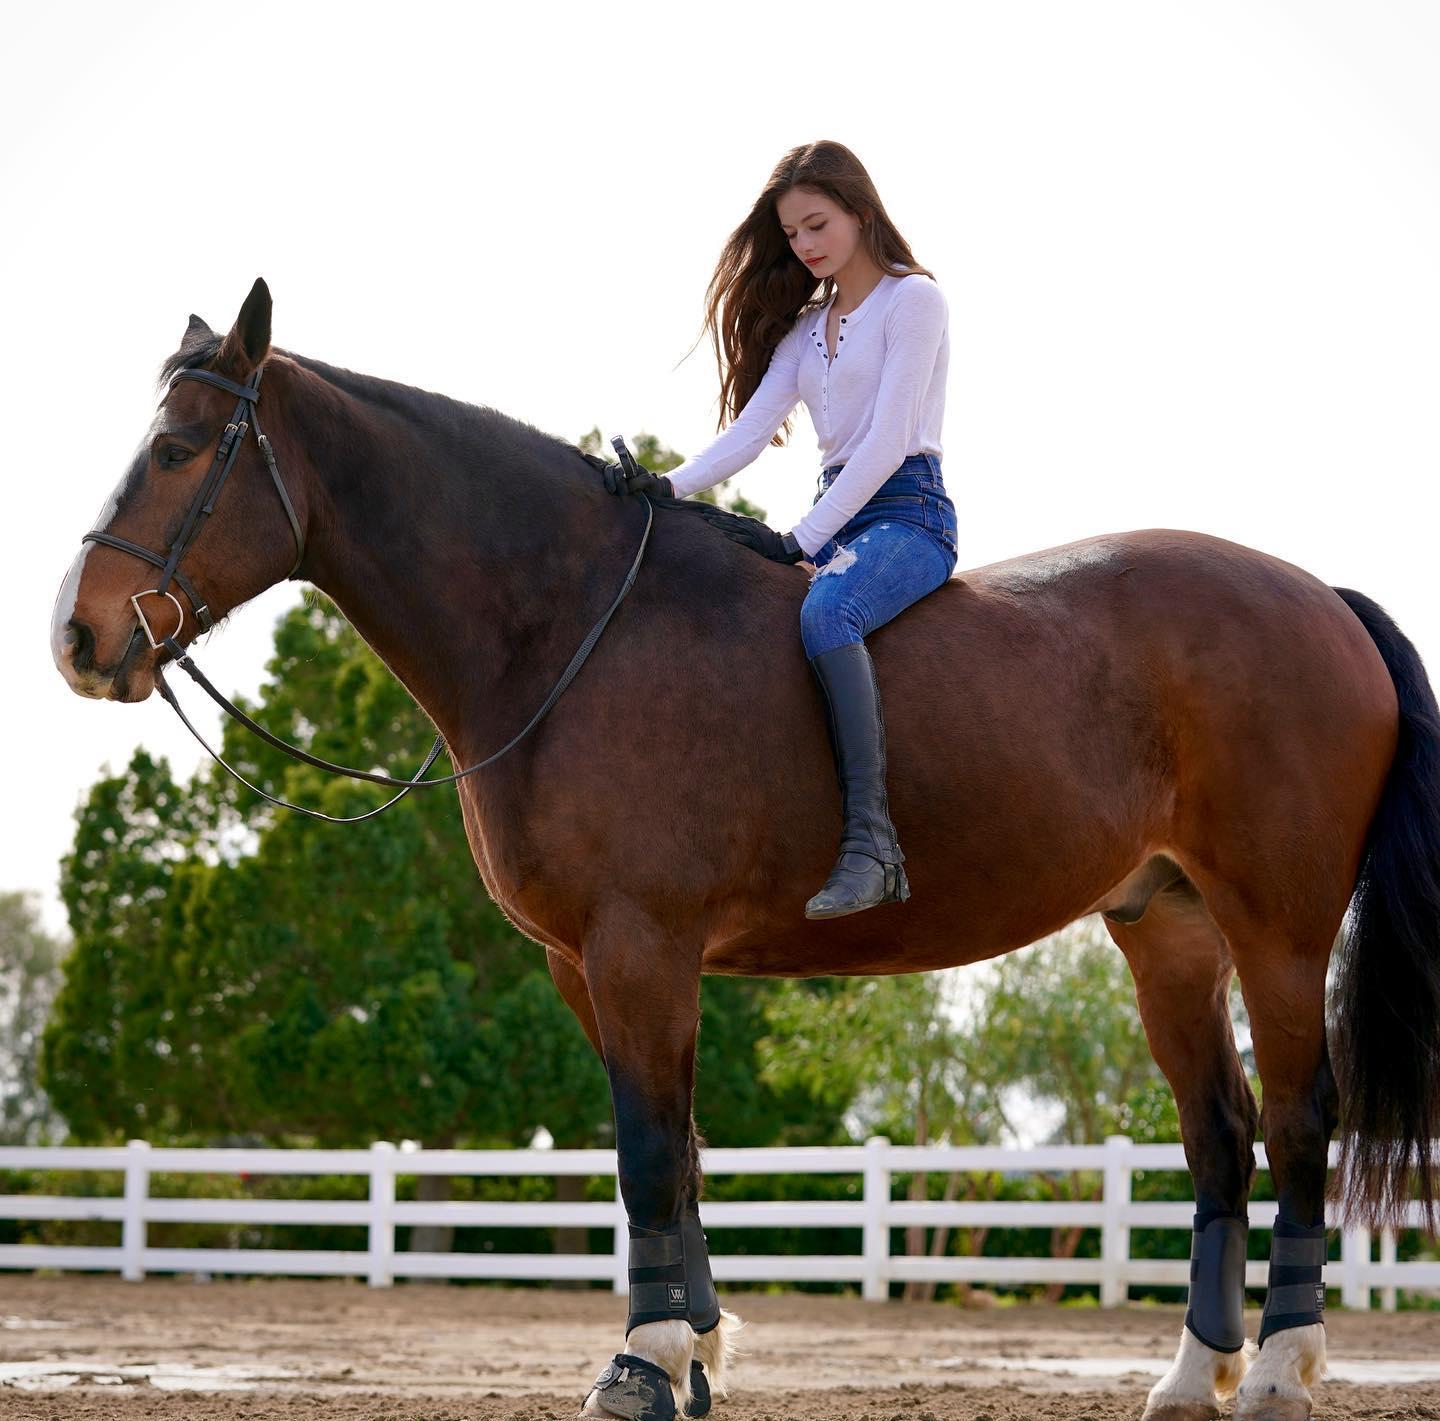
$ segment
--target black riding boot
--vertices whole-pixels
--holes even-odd
[[[806,918],[835,918],[889,901],[905,901],[910,895],[894,827],[890,820],[885,785],[885,740],[878,685],[871,658],[864,644],[852,642],[809,659],[824,694],[829,732],[842,796],[843,827],[838,859],[823,888],[805,905]]]

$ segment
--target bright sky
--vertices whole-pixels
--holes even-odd
[[[0,57],[0,177],[8,338],[0,356],[10,657],[0,713],[5,786],[0,888],[38,889],[57,928],[55,881],[77,801],[105,764],[118,769],[141,742],[188,771],[197,752],[158,698],[137,707],[82,702],[52,669],[47,642],[52,600],[80,539],[124,468],[154,409],[154,374],[193,312],[226,329],[257,274],[272,287],[277,345],[492,406],[560,435],[649,431],[685,454],[712,438],[718,382],[706,343],[687,360],[718,250],[785,149],[822,137],[846,142],[867,166],[893,219],[946,291],[953,324],[943,468],[960,516],[961,569],[1109,530],[1164,526],[1201,529],[1270,551],[1384,603],[1440,675],[1432,495],[1440,462],[1440,9],[1428,3],[1243,0],[957,3],[906,13],[857,4],[583,5],[302,4],[252,0],[240,7],[141,1],[13,7]],[[202,664],[222,688],[253,693],[290,589],[267,593],[203,646]],[[792,448],[766,451],[737,481],[785,529],[808,507],[819,455],[803,408]]]

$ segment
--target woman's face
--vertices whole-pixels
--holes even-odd
[[[848,263],[859,247],[861,228],[857,219],[839,206],[828,195],[793,187],[776,200],[776,215],[794,254],[814,276],[833,276]]]

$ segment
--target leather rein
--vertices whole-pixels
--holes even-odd
[[[293,577],[305,557],[304,535],[268,440],[257,421],[256,408],[264,366],[260,366],[247,386],[208,370],[187,369],[176,372],[167,386],[166,397],[179,379],[196,379],[236,395],[238,403],[220,438],[212,463],[170,548],[164,555],[103,530],[92,529],[81,538],[123,551],[162,569],[157,587],[130,597],[140,629],[152,649],[166,653],[223,711],[263,741],[300,762],[351,779],[399,788],[399,792],[373,810],[354,816],[333,816],[274,797],[251,782],[212,748],[189,719],[163,675],[163,662],[155,667],[156,688],[209,756],[237,781],[266,801],[309,817],[333,823],[357,823],[383,813],[414,789],[447,785],[473,775],[505,754],[538,724],[580,670],[614,612],[634,585],[653,525],[653,504],[643,495],[648,517],[640,545],[618,594],[586,636],[548,696],[523,729],[494,754],[458,772],[434,779],[422,778],[444,749],[444,735],[439,735],[414,776],[406,779],[336,764],[284,742],[235,705],[214,686],[176,640],[184,625],[184,610],[170,588],[173,581],[189,600],[201,635],[214,625],[212,613],[178,565],[214,508],[249,429],[253,429],[263,459],[289,521],[297,554],[287,577]],[[166,598],[178,615],[173,633],[157,637],[141,605],[143,598]]]

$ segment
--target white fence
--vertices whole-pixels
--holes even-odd
[[[0,1196],[0,1219],[109,1220],[122,1225],[119,1247],[0,1245],[0,1269],[117,1270],[133,1281],[151,1272],[365,1276],[372,1286],[387,1286],[397,1277],[609,1280],[620,1294],[627,1288],[627,1231],[618,1193],[615,1202],[405,1202],[396,1200],[396,1176],[614,1176],[614,1150],[418,1151],[380,1142],[365,1150],[196,1149],[156,1148],[134,1141],[116,1148],[0,1148],[0,1169],[124,1171],[124,1193],[115,1197]],[[853,1281],[871,1301],[886,1299],[890,1283],[920,1280],[998,1284],[1095,1284],[1106,1307],[1124,1303],[1132,1284],[1186,1285],[1189,1261],[1131,1259],[1131,1228],[1190,1229],[1194,1210],[1190,1202],[1131,1202],[1133,1171],[1186,1169],[1179,1145],[1136,1145],[1122,1135],[1098,1145],[1034,1148],[894,1146],[880,1137],[854,1147],[710,1149],[701,1158],[707,1175],[856,1174],[863,1178],[863,1198],[844,1201],[701,1202],[702,1223],[709,1228],[848,1226],[862,1230],[862,1253],[837,1256],[713,1255],[716,1281]],[[891,1253],[890,1230],[910,1226],[1100,1229],[1099,1258],[908,1257]],[[913,1202],[891,1199],[892,1174],[931,1173],[1096,1171],[1103,1177],[1103,1196],[1095,1201]],[[396,1252],[395,1229],[401,1225],[613,1228],[614,1250],[601,1254]],[[369,1240],[365,1251],[150,1247],[146,1226],[158,1222],[365,1226]],[[150,1198],[149,1177],[161,1172],[241,1175],[364,1175],[370,1181],[367,1200]],[[1397,1261],[1394,1232],[1381,1232],[1376,1261],[1369,1229],[1350,1229],[1342,1235],[1341,1259],[1328,1270],[1347,1307],[1368,1308],[1375,1288],[1384,1308],[1396,1307],[1396,1289],[1440,1290],[1440,1261]],[[1252,1202],[1251,1226],[1270,1227],[1275,1203]],[[1247,1286],[1264,1287],[1268,1265],[1254,1260],[1246,1268]]]

